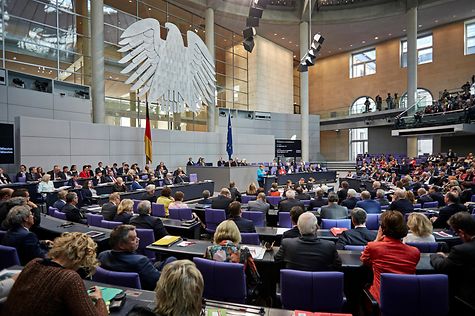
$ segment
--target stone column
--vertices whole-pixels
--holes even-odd
[[[407,108],[415,104],[417,100],[417,66],[418,62],[417,49],[417,1],[408,1],[407,16],[407,60]]]
[[[301,121],[301,132],[302,154],[302,158],[305,162],[309,160],[309,92],[308,87],[309,83],[308,78],[308,72],[300,72],[300,99]],[[300,59],[306,54],[309,48],[308,22],[300,22]]]
[[[212,58],[215,62],[215,40],[214,35],[215,37],[214,26],[214,8],[208,7],[205,13],[205,41]],[[207,106],[207,120],[208,132],[215,132],[216,126],[216,116],[215,111],[216,107],[214,103]]]
[[[93,123],[104,123],[105,119],[105,91],[104,68],[104,28],[103,5],[103,0],[91,0],[91,42],[92,50],[91,54],[92,60],[92,94],[93,116]]]

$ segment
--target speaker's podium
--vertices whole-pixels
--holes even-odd
[[[197,174],[198,180],[202,181],[207,180],[213,180],[215,184],[215,190],[219,192],[224,187],[228,188],[230,181],[234,181],[237,187],[240,191],[244,191],[248,188],[249,184],[253,182],[257,184],[257,172],[258,166],[246,166],[228,167],[222,166],[218,167],[208,166],[186,166],[187,174]]]

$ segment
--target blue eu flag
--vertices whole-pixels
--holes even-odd
[[[231,118],[231,114],[229,111],[228,116],[228,124],[227,139],[227,143],[226,150],[228,154],[229,158],[230,161],[233,153],[232,134]]]

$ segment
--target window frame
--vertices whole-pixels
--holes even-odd
[[[368,47],[361,50],[351,52],[350,57],[350,63],[349,61],[350,67],[350,79],[364,77],[377,74],[376,65],[377,56],[376,51],[376,47]],[[369,52],[374,50],[374,56],[375,54],[374,60],[371,60],[358,63],[353,63],[354,56],[357,55]],[[359,65],[363,65],[364,69],[363,68],[364,74],[361,76],[355,76],[354,71],[354,67]],[[371,63],[373,63],[373,61],[375,65],[375,69],[374,73],[368,74],[366,72],[366,64]]]
[[[431,38],[432,43],[430,47],[423,47],[421,48],[417,47],[417,58],[418,62],[417,65],[422,65],[432,63],[434,59],[434,53],[433,49],[434,45],[434,39],[433,34],[431,31],[430,33],[426,33],[418,34],[417,36],[417,40],[430,36]],[[431,50],[431,61],[429,62],[419,63],[419,52],[430,48]],[[406,43],[407,46],[407,37],[406,37],[400,40],[400,59],[399,57],[400,64],[400,68],[407,68],[407,50],[406,53],[406,64],[404,67],[403,58],[403,43]]]
[[[475,50],[473,53],[468,53],[468,49],[469,47],[467,46],[468,40],[468,31],[467,33],[468,26],[473,25],[475,25],[475,19],[470,19],[472,20],[465,21],[464,24],[464,55],[471,55],[475,54]],[[475,39],[475,36],[471,37],[469,38],[471,39]]]

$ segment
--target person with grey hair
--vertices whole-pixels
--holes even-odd
[[[385,206],[390,204],[389,200],[385,197],[385,193],[384,190],[380,189],[379,188],[376,192],[376,199],[375,199],[381,206]]]
[[[406,193],[407,192],[402,189],[397,189],[394,194],[393,196],[393,200],[389,206],[388,210],[396,210],[402,213],[402,214],[414,212],[414,206],[406,197]]]
[[[212,204],[212,199],[210,199],[210,195],[211,195],[209,190],[204,190],[202,193],[202,199],[198,201],[198,204],[205,204],[209,205]]]
[[[362,208],[356,207],[351,212],[351,218],[354,229],[347,230],[340,234],[338,240],[336,244],[336,248],[341,250],[345,248],[346,245],[350,245],[365,246],[368,242],[372,241],[376,238],[377,232],[368,230],[365,225],[366,221],[367,215],[366,211]]]
[[[135,226],[136,228],[149,229],[153,229],[154,233],[155,240],[157,240],[169,234],[168,233],[162,222],[160,218],[151,216],[151,205],[150,201],[144,200],[139,203],[137,207],[137,212],[139,215],[134,217],[130,219],[130,224]]]
[[[155,195],[156,186],[154,184],[150,184],[145,187],[146,192],[142,195],[141,200],[147,200],[151,202],[149,203],[153,203],[156,202],[157,198]]]
[[[318,227],[317,218],[310,212],[306,212],[299,216],[297,224],[301,236],[297,238],[288,238],[282,239],[281,245],[274,257],[275,261],[285,263],[285,268],[290,269],[308,271],[332,271],[341,269],[341,259],[338,254],[334,242],[317,238],[316,233]]]
[[[376,201],[371,199],[371,193],[368,191],[363,191],[361,194],[362,201],[357,201],[356,206],[357,207],[364,209],[367,213],[376,214],[382,213],[381,212],[381,205]]]
[[[218,196],[212,200],[211,208],[216,209],[224,209],[226,213],[226,216],[228,219],[229,215],[229,206],[232,201],[233,201],[231,195],[231,194],[228,188],[222,188]]]
[[[328,197],[328,205],[326,206],[322,206],[320,214],[320,218],[323,219],[343,219],[348,217],[348,210],[346,207],[338,205],[338,201],[339,199],[337,194],[335,193],[330,193]]]
[[[263,214],[267,214],[270,208],[270,204],[266,202],[266,197],[265,193],[262,192],[257,195],[256,200],[248,202],[249,210],[252,211],[259,211],[265,213]]]
[[[108,270],[122,272],[134,272],[138,274],[142,285],[142,289],[149,290],[154,290],[159,279],[163,267],[168,263],[177,260],[172,256],[162,262],[157,262],[153,265],[147,257],[136,253],[139,243],[139,239],[137,236],[136,228],[132,225],[119,225],[113,229],[110,235],[110,240],[111,250],[107,250],[102,252],[98,255],[98,259],[101,263],[101,267]],[[140,203],[149,203],[147,200]]]
[[[12,208],[9,212],[5,221],[8,228],[9,228],[1,243],[4,245],[16,248],[21,264],[25,265],[34,258],[44,258],[46,255],[48,250],[47,245],[51,244],[51,241],[47,241],[39,242],[37,235],[29,230],[34,225],[34,217],[29,206],[25,205],[20,205]]]
[[[356,207],[356,203],[358,202],[357,196],[356,198],[357,192],[353,189],[348,189],[347,196],[347,198],[341,202],[341,206],[347,207],[350,210]]]
[[[174,183],[173,174],[171,173],[167,173],[163,181],[163,185],[173,185]]]
[[[299,206],[305,209],[304,203],[302,201],[298,200],[295,198],[296,194],[297,193],[293,190],[290,189],[285,192],[286,199],[280,201],[278,207],[278,212],[290,212],[291,208],[295,206]]]
[[[9,212],[13,207],[21,205],[27,205],[27,202],[25,198],[21,197],[12,197],[4,203],[2,205],[0,208],[0,218],[1,228],[5,230],[7,229],[7,224],[5,220]]]
[[[66,202],[67,204],[63,207],[62,211],[66,214],[66,219],[69,221],[78,223],[87,224],[87,221],[85,216],[83,212],[75,206],[78,204],[78,198],[77,193],[73,192],[69,192],[66,196]]]

